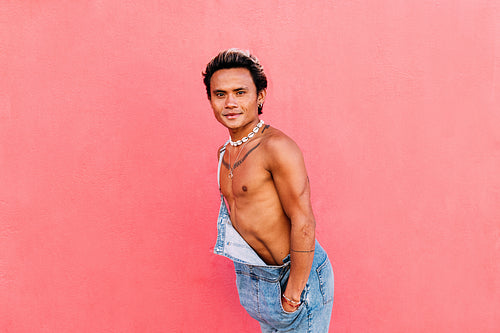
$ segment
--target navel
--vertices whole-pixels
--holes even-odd
[[[247,187],[246,186],[242,186],[242,189],[245,193],[247,191]]]

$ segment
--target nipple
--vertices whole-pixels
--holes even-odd
[[[242,189],[245,193],[247,191],[247,187],[246,186],[242,186]]]

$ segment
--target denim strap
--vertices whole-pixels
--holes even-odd
[[[219,155],[219,161],[218,165],[217,178],[219,189],[220,191],[220,174],[223,157],[226,149],[226,147],[229,143],[230,141],[228,140],[220,150]]]

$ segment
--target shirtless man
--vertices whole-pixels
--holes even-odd
[[[259,119],[266,96],[267,80],[259,61],[247,52],[236,49],[230,49],[220,53],[208,64],[203,74],[209,100],[216,119],[229,130],[230,140],[218,150],[219,165],[218,176],[221,195],[221,205],[218,222],[218,237],[214,251],[234,261],[240,301],[248,313],[260,323],[262,332],[328,332],[333,300],[333,272],[328,257],[315,238],[315,222],[310,201],[310,187],[302,154],[296,143],[282,132]]]

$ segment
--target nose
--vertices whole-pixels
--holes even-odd
[[[228,94],[226,99],[225,102],[225,107],[228,108],[233,108],[237,107],[237,104],[235,96],[232,95],[234,94]]]

